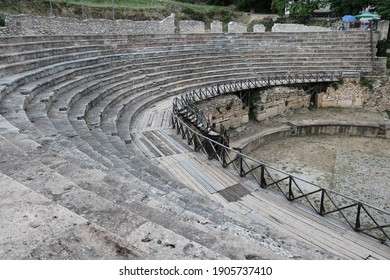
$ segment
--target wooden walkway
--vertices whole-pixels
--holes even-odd
[[[390,259],[390,247],[366,236],[355,232],[347,225],[327,217],[321,217],[305,206],[296,202],[292,203],[287,201],[283,196],[270,190],[259,189],[252,183],[232,173],[227,169],[223,169],[218,162],[208,160],[204,154],[192,152],[192,147],[187,146],[185,141],[171,128],[170,113],[171,100],[165,100],[142,112],[137,122],[137,126],[132,128],[131,134],[135,143],[145,155],[185,185],[204,195],[223,206],[227,215],[239,220],[258,224],[268,228],[269,230],[296,242],[302,242],[311,246],[313,250],[325,250],[343,259]]]

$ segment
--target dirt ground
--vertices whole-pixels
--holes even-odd
[[[277,168],[324,187],[332,189],[382,209],[390,211],[390,139],[361,137],[329,136],[321,135],[316,136],[292,137],[271,142],[252,152],[250,156]],[[231,133],[232,140],[249,136],[265,128],[279,126],[293,120],[316,119],[378,121],[388,120],[388,114],[376,110],[324,109],[317,109],[313,110],[303,109],[289,113],[261,123],[253,121]]]

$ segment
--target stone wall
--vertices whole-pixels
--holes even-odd
[[[0,37],[3,36],[10,36],[11,34],[9,32],[7,27],[0,27]]]
[[[180,33],[204,33],[205,31],[205,23],[201,21],[189,20],[183,20],[179,22],[179,25]]]
[[[372,79],[366,79],[366,85],[362,85],[359,78],[344,78],[342,82],[336,87],[330,87],[323,93],[316,94],[316,103],[317,107],[329,107],[352,108],[371,108],[386,111],[390,111],[390,77],[388,76]]]
[[[257,24],[253,26],[253,32],[256,33],[266,32],[266,27],[262,24]]]
[[[61,35],[80,34],[84,35],[105,34],[111,34],[109,33],[126,35],[133,34],[169,34],[175,32],[174,17],[175,19],[174,13],[170,16],[162,21],[149,21],[113,20],[97,19],[80,20],[73,18],[51,17],[44,17],[28,15],[8,15],[6,18],[6,25],[8,34],[17,35]]]
[[[293,135],[297,136],[312,135],[335,135],[354,136],[375,137],[388,138],[388,131],[389,133],[388,127],[390,124],[388,121],[384,122],[364,121],[350,121],[328,120],[305,120],[301,121],[293,121],[289,123],[292,127]]]
[[[390,21],[384,20],[382,20],[378,22],[379,40],[386,40],[388,36],[389,32],[389,29]]]
[[[218,97],[205,100],[196,105],[203,113],[206,118],[208,118],[218,131],[221,123],[226,129],[234,128],[238,127],[245,123],[249,122],[249,108],[244,107],[241,101],[235,94],[229,94]]]
[[[292,88],[284,87],[277,87],[268,89],[261,93],[260,94],[260,100],[255,103],[255,108],[253,112],[257,120],[260,121],[276,116],[285,112],[291,109],[308,108],[310,105],[310,95],[308,95],[302,90]]]
[[[309,26],[301,24],[280,24],[276,23],[272,28],[272,32],[316,32],[327,31],[331,31],[331,28],[327,28],[315,26]]]
[[[320,93],[316,95],[316,103],[317,107],[328,107],[351,108],[362,108],[364,103],[365,98],[366,90],[360,85],[359,78],[344,78],[342,83],[335,87],[328,87],[325,93]]]
[[[211,23],[210,28],[210,32],[213,33],[222,33],[223,31],[223,23],[220,21],[214,21],[212,22]]]
[[[231,33],[246,33],[247,31],[247,25],[241,23],[233,22],[229,22],[228,27],[228,32]]]

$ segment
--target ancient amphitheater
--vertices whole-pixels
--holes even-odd
[[[240,161],[241,172],[245,173],[242,155],[232,157],[233,152],[208,140],[185,124],[179,116],[171,117],[173,97],[218,85],[229,91],[235,91],[225,85],[251,80],[253,87],[265,85],[280,77],[294,77],[306,83],[314,78],[334,80],[351,73],[370,74],[380,68],[379,58],[374,57],[369,32],[328,32],[216,33],[116,34],[86,35],[44,35],[0,36],[0,259],[368,259],[390,259],[389,236],[389,213],[377,210],[386,218],[375,229],[384,238],[382,242],[361,232],[360,220],[351,221],[351,225],[330,215],[320,215],[301,201],[289,201],[279,192],[265,187],[265,175],[258,185],[227,168],[222,168],[217,160],[208,160],[204,153],[195,152],[188,137],[199,144],[216,150],[212,158],[223,154],[224,167],[233,167]],[[298,185],[293,177],[287,175],[288,199],[298,194],[290,189],[293,184]],[[360,213],[368,213],[369,204],[354,203]],[[386,127],[376,127],[376,133],[387,135]],[[320,189],[317,194],[331,198],[332,194]],[[270,177],[271,167],[259,165]],[[320,214],[328,211],[322,203]],[[285,83],[292,82],[286,78],[278,81]],[[378,38],[374,32],[374,45]]]

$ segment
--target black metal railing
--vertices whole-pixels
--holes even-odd
[[[241,176],[249,178],[261,188],[270,188],[282,193],[290,201],[298,201],[309,206],[318,214],[322,216],[329,216],[345,222],[354,230],[370,236],[384,243],[390,242],[390,213],[369,204],[327,188],[321,187],[298,177],[277,169],[230,148],[224,142],[211,139],[205,135],[194,130],[181,118],[179,113],[181,109],[197,101],[213,97],[222,94],[247,88],[262,87],[276,85],[297,84],[319,82],[329,82],[341,79],[341,73],[318,73],[303,75],[283,75],[230,82],[225,84],[197,90],[175,99],[173,106],[172,125],[183,138],[187,140],[188,145],[193,145],[195,151],[204,153],[208,158],[218,160],[224,168],[229,168]]]
[[[173,126],[182,137],[187,140],[188,145],[192,145],[195,151],[204,153],[208,159],[214,159],[221,163],[222,167],[231,169],[242,177],[247,177],[257,184],[261,188],[269,188],[277,191],[281,193],[290,201],[298,201],[311,207],[318,214],[322,216],[331,216],[339,220],[343,220],[354,230],[370,236],[384,243],[390,242],[390,213],[369,204],[332,190],[317,185],[283,171],[277,169],[230,148],[199,133],[192,129],[182,120],[173,114]]]
[[[195,102],[219,96],[223,94],[249,89],[284,85],[301,84],[325,82],[332,82],[341,80],[342,72],[318,72],[320,73],[298,74],[282,74],[271,76],[251,78],[244,80],[229,81],[206,87],[197,89],[177,97],[173,101],[173,111],[176,115],[182,108],[186,107]]]

